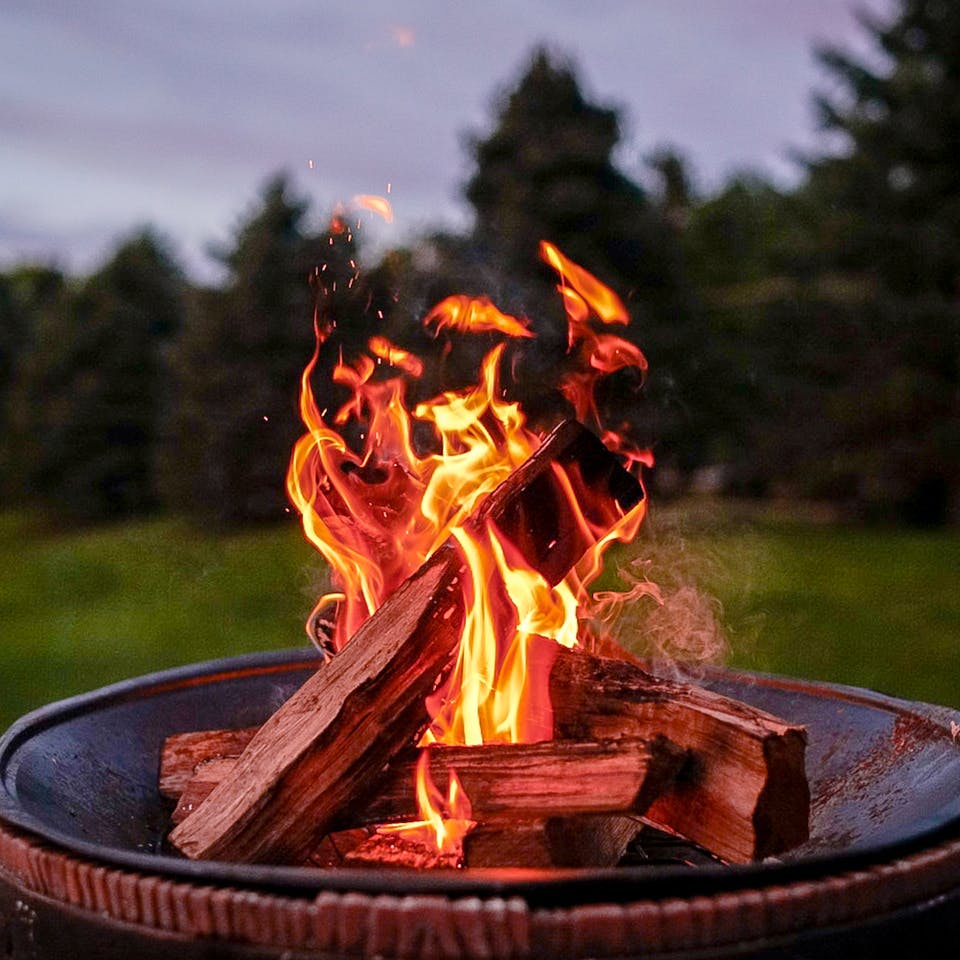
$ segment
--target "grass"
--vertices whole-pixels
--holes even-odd
[[[302,625],[316,591],[320,564],[293,525],[222,538],[200,533],[173,520],[157,520],[52,536],[37,536],[22,516],[0,516],[0,728],[35,706],[114,681],[167,667],[243,652],[294,646],[304,642]],[[720,600],[731,643],[734,665],[871,687],[900,696],[960,706],[960,534],[832,526],[775,516],[745,516],[725,505],[654,510],[638,550],[655,543],[652,578],[672,564]]]
[[[707,509],[671,508],[662,522],[653,510],[650,524],[657,539],[674,539],[673,552],[685,556],[702,587],[719,600],[730,643],[732,664],[752,669],[868,687],[901,697],[960,707],[960,532],[827,524],[773,511],[739,513],[728,504],[708,504]]]
[[[227,537],[208,536],[172,520],[141,522],[55,536],[33,536],[24,517],[0,516],[0,633],[0,725],[5,726],[20,714],[39,705],[121,679],[172,666],[249,651],[290,647],[306,642],[302,624],[311,606],[310,582],[318,577],[319,564],[296,527],[273,528]]]

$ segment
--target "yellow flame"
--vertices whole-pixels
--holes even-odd
[[[456,851],[475,824],[471,819],[472,811],[470,802],[454,769],[449,772],[447,797],[444,798],[429,772],[429,750],[422,750],[418,759],[415,776],[416,795],[420,820],[401,823],[380,825],[378,832],[386,834],[399,834],[427,843],[432,842],[440,854],[447,854]]]
[[[472,297],[464,295],[452,295],[437,304],[426,316],[423,322],[426,327],[435,323],[437,333],[444,329],[467,333],[492,332],[496,331],[515,338],[531,338],[535,335],[527,328],[526,322],[510,315],[502,313],[486,296]]]

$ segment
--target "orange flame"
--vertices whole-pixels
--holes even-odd
[[[524,321],[499,311],[487,297],[469,297],[465,295],[452,295],[437,304],[423,320],[425,326],[436,323],[436,334],[445,328],[453,331],[474,333],[485,332],[499,332],[515,338],[531,338],[535,335],[528,329]]]
[[[385,197],[377,195],[372,195],[360,194],[353,197],[353,202],[357,205],[376,213],[380,216],[388,223],[392,223],[394,218],[392,207],[390,203]]]
[[[373,336],[368,343],[368,348],[373,355],[402,370],[414,378],[419,378],[423,372],[423,362],[413,354],[395,345],[382,336]]]
[[[568,259],[552,244],[542,241],[540,245],[540,257],[560,274],[560,282],[557,288],[562,296],[568,322],[568,348],[572,353],[576,347],[580,363],[579,368],[561,379],[559,390],[574,408],[577,418],[582,421],[591,420],[601,426],[595,398],[595,387],[600,378],[626,368],[635,368],[642,374],[647,370],[647,360],[636,345],[616,335],[594,331],[588,323],[592,312],[602,323],[629,323],[629,317],[621,300],[593,275]],[[647,463],[650,455],[630,456],[636,462]],[[631,453],[621,448],[622,443],[617,436],[615,441],[618,452]],[[609,431],[604,435],[604,442],[616,436]]]
[[[472,811],[470,802],[455,772],[450,772],[446,799],[435,784],[429,772],[429,751],[422,751],[418,759],[416,771],[416,793],[420,820],[378,826],[378,832],[385,834],[399,834],[426,843],[432,842],[440,854],[451,854],[460,847],[465,837],[476,824],[471,819]]]
[[[455,539],[469,571],[463,582],[465,621],[456,663],[444,683],[426,702],[431,722],[421,743],[532,742],[553,736],[548,683],[551,658],[531,659],[531,637],[545,636],[572,647],[590,603],[589,585],[602,568],[603,554],[612,542],[632,539],[644,517],[644,500],[608,529],[590,529],[595,544],[563,581],[553,587],[524,561],[518,550],[492,525],[473,533],[463,526],[480,501],[522,464],[539,445],[540,436],[528,427],[520,407],[504,398],[499,376],[506,343],[497,344],[484,358],[476,386],[445,392],[410,409],[406,402],[407,377],[419,377],[424,369],[420,359],[380,336],[368,340],[369,353],[334,365],[333,381],[349,390],[350,397],[331,417],[318,404],[310,382],[333,324],[324,325],[315,317],[316,349],[301,378],[300,413],[307,430],[294,447],[287,477],[288,496],[301,513],[305,534],[330,564],[334,590],[319,599],[307,623],[308,634],[324,648],[338,649],[410,574],[449,537]],[[591,316],[605,323],[627,323],[626,309],[613,292],[546,242],[540,253],[560,274],[559,291],[565,304],[573,369],[558,385],[580,418],[600,420],[593,392],[600,378],[624,367],[647,368],[642,352],[627,340],[591,329]],[[423,754],[418,768],[419,828],[430,829],[439,850],[463,837],[470,818],[468,800],[453,775],[445,802],[431,780]],[[496,332],[512,338],[533,338],[525,322],[501,312],[488,299],[459,296],[446,298],[428,313],[423,324],[460,332]],[[633,468],[653,462],[648,452],[631,448],[615,430],[605,430],[604,444],[624,454]],[[557,470],[574,522],[591,526],[571,479]],[[436,451],[421,454],[413,443],[414,421],[433,430]],[[353,427],[353,447],[336,428]]]

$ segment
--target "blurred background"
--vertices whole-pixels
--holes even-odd
[[[548,239],[622,295],[633,319],[626,332],[650,361],[646,381],[614,376],[601,399],[607,415],[654,451],[650,518],[633,552],[648,556],[650,578],[694,585],[723,621],[734,665],[859,685],[960,708],[960,6],[948,0],[874,0],[853,10],[844,0],[611,3],[600,18],[573,4],[380,3],[338,12],[288,0],[239,13],[225,3],[12,2],[0,14],[0,725],[48,701],[165,666],[298,643],[324,573],[283,496],[285,467],[300,427],[296,405],[300,374],[313,349],[314,273],[324,267],[322,310],[337,319],[340,350],[359,350],[375,331],[425,355],[433,349],[419,322],[431,305],[450,293],[489,294],[502,309],[529,317],[538,345],[510,387],[538,421],[563,413],[563,397],[542,386],[565,352],[565,332],[552,278],[536,258],[538,240]],[[480,355],[469,351],[420,384],[425,392],[470,381]],[[393,223],[349,202],[357,194],[390,195]]]

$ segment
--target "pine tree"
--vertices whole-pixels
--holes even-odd
[[[818,58],[842,90],[837,96],[821,96],[817,102],[825,129],[843,140],[843,150],[822,158],[813,165],[812,187],[825,212],[825,240],[841,268],[874,271],[893,291],[910,295],[932,291],[953,299],[960,294],[960,5],[949,0],[902,0],[897,17],[887,24],[861,14],[862,23],[884,59],[879,67],[832,48],[820,49]]]
[[[151,467],[164,382],[162,366],[162,350],[181,323],[186,282],[166,243],[148,228],[122,242],[111,259],[87,280],[73,284],[54,284],[33,312],[29,343],[20,357],[10,400],[10,441],[22,496],[38,496],[67,520],[87,522],[151,510],[158,503]]]
[[[165,422],[164,442],[158,467],[165,500],[171,507],[204,523],[236,524],[285,516],[284,475],[292,446],[301,429],[296,411],[300,374],[311,354],[313,303],[310,275],[323,254],[321,240],[309,236],[306,229],[307,202],[294,195],[285,176],[275,176],[265,185],[252,212],[237,230],[231,247],[221,255],[229,274],[224,289],[200,291],[194,299],[182,334],[171,353],[172,399]]]
[[[629,289],[641,287],[648,293],[670,287],[676,279],[665,225],[639,185],[627,178],[614,164],[613,153],[620,139],[620,119],[616,109],[591,103],[583,94],[573,63],[542,48],[534,52],[517,86],[498,101],[494,129],[485,139],[476,138],[469,144],[476,168],[464,191],[476,214],[475,238],[503,273],[530,272],[529,264],[535,263],[538,241],[546,238],[612,284]]]

